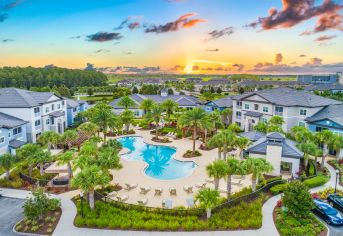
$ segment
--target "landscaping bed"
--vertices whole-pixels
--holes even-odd
[[[190,150],[187,150],[186,153],[183,154],[184,159],[185,158],[189,158],[198,157],[202,155],[197,149],[195,152],[194,152]]]
[[[244,202],[232,207],[221,209],[214,213],[210,219],[206,220],[201,216],[197,215],[185,214],[180,215],[178,210],[175,210],[175,214],[169,210],[168,213],[138,210],[136,207],[128,207],[125,209],[118,207],[110,203],[96,201],[96,209],[92,211],[87,204],[83,204],[83,211],[84,217],[81,217],[80,200],[75,201],[79,212],[74,222],[77,227],[83,227],[107,229],[135,230],[160,231],[202,231],[209,230],[213,231],[218,230],[238,230],[257,229],[261,227],[262,223],[262,207],[264,198],[263,196],[248,203]]]
[[[343,160],[331,160],[327,162],[328,164],[334,168],[339,170],[340,173],[339,182],[340,185],[343,186]]]
[[[173,141],[171,141],[167,138],[166,137],[162,138],[153,137],[151,140],[158,143],[170,143]]]

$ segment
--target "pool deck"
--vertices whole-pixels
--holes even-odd
[[[162,206],[162,200],[169,199],[173,202],[172,206],[187,206],[186,200],[193,197],[199,189],[196,184],[205,182],[208,177],[206,171],[206,166],[214,161],[218,157],[217,149],[207,151],[203,151],[198,149],[202,141],[196,141],[196,147],[202,154],[202,156],[193,158],[183,158],[182,155],[188,150],[192,148],[192,139],[186,139],[174,140],[170,138],[173,142],[164,144],[158,143],[151,141],[152,135],[150,134],[150,130],[137,130],[135,135],[127,135],[130,136],[141,136],[147,144],[170,146],[176,148],[176,152],[173,157],[177,160],[184,161],[194,161],[198,166],[191,175],[177,180],[160,180],[154,179],[145,175],[144,170],[147,164],[142,161],[135,160],[129,161],[121,157],[121,161],[123,168],[119,170],[110,170],[114,177],[112,183],[114,184],[118,183],[124,188],[126,183],[133,185],[138,184],[138,187],[129,191],[123,189],[118,192],[118,196],[126,195],[130,198],[125,202],[135,204],[137,204],[137,200],[148,199],[147,206],[160,207]],[[234,176],[233,179],[233,192],[237,192],[242,188],[250,185],[251,181],[250,176],[246,176],[238,186],[239,178]],[[221,194],[225,196],[226,183],[223,179],[220,183],[219,189],[224,190]],[[193,193],[191,194],[186,193],[183,189],[184,186],[193,186]],[[140,187],[149,187],[152,189],[146,194],[140,194]],[[161,196],[155,196],[155,188],[162,188],[163,190]],[[176,188],[176,196],[171,196],[169,192],[169,188]],[[214,188],[213,183],[207,183],[206,187]],[[128,149],[124,149],[119,153],[122,154],[127,153]]]

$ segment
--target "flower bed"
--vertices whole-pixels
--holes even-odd
[[[343,160],[331,160],[327,162],[329,163],[328,164],[332,166],[333,168],[338,169],[340,173],[339,183],[342,187],[343,185]]]

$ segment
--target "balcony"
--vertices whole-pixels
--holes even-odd
[[[37,125],[39,126],[35,126],[35,130],[40,130],[41,129],[41,125]]]
[[[34,114],[35,117],[40,117],[41,115],[41,113],[39,112],[35,113]]]
[[[283,116],[283,112],[275,112],[275,115],[278,116]]]

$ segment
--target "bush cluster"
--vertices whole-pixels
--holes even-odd
[[[277,195],[283,192],[287,185],[287,183],[283,183],[285,184],[279,184],[274,186],[270,188],[270,192],[274,195]]]
[[[327,181],[328,183],[329,178],[328,176],[322,175],[318,175],[318,176],[308,179],[307,179],[303,182],[307,187],[312,188],[320,186],[326,183]]]

